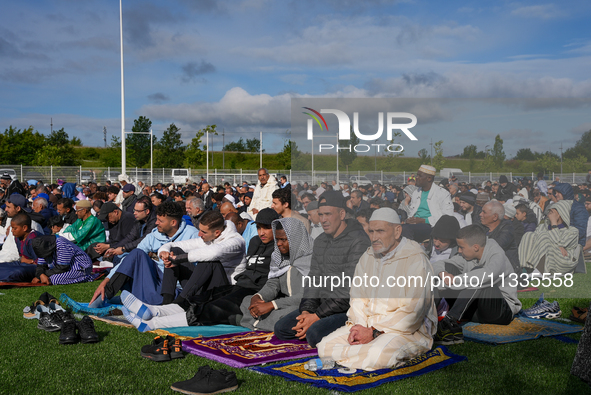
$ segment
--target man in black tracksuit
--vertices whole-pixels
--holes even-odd
[[[344,199],[341,192],[327,191],[320,196],[318,213],[324,232],[317,237],[314,242],[311,266],[308,280],[304,279],[305,290],[299,309],[287,315],[277,322],[274,329],[275,335],[280,339],[286,340],[295,338],[306,339],[313,348],[325,336],[345,325],[347,318],[346,312],[349,308],[349,298],[350,284],[344,281],[336,287],[330,280],[318,287],[319,282],[327,276],[332,276],[340,278],[349,277],[353,280],[355,268],[360,258],[371,245],[369,238],[359,223],[355,220],[345,220]]]

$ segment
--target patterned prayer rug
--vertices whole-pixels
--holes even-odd
[[[310,384],[317,387],[344,392],[352,392],[375,387],[391,382],[428,373],[467,359],[467,357],[454,354],[448,351],[443,345],[425,354],[409,361],[404,365],[395,369],[382,369],[374,371],[367,371],[359,370],[352,374],[345,374],[338,372],[338,369],[322,370],[314,372],[306,370],[304,366],[308,359],[301,360],[261,367],[252,367],[251,369],[261,373],[278,376],[294,381]]]
[[[552,321],[522,317],[517,317],[508,325],[500,325],[468,323],[462,327],[465,340],[494,344],[503,344],[528,340],[532,340],[544,336],[553,336],[581,332],[583,328],[578,325],[571,325]]]
[[[223,363],[238,368],[285,360],[316,356],[317,350],[308,345],[307,341],[293,340],[286,341],[277,339],[272,332],[253,331],[235,334],[194,339],[183,342],[183,350],[199,356]]]

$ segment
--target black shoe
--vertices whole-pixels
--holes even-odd
[[[184,358],[184,354],[182,351],[182,347],[181,340],[176,338],[173,336],[167,336],[167,337],[169,348],[170,355],[171,359]]]
[[[461,327],[456,320],[446,315],[441,321],[439,321],[436,335],[434,337],[434,344],[447,345],[460,344],[464,342],[463,332]]]
[[[152,360],[157,362],[170,361],[171,357],[169,348],[168,339],[164,337],[158,336],[153,341],[151,345],[147,345],[142,347],[141,352],[141,356]]]
[[[77,324],[78,328],[79,335],[82,343],[84,344],[91,343],[95,343],[99,341],[99,337],[94,327],[94,323],[92,319],[88,316],[84,316],[81,321]]]
[[[223,369],[221,370],[213,370],[207,366],[199,369],[199,370],[192,379],[175,383],[171,387],[172,390],[186,394],[194,395],[213,394],[237,390],[238,384],[236,376],[234,372],[229,372]]]
[[[63,324],[59,338],[59,344],[77,344],[80,340],[80,336],[77,332],[77,322],[74,320],[68,320]]]
[[[38,328],[44,330],[48,332],[55,332],[61,330],[61,325],[58,325],[58,320],[61,324],[61,320],[56,319],[55,313],[50,314],[46,312],[41,312],[39,317]]]

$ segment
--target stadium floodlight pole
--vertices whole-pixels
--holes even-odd
[[[337,188],[340,189],[339,169],[339,136],[337,131],[336,138],[336,178]]]
[[[208,130],[206,127],[206,180],[210,179],[209,178],[209,145]]]
[[[262,168],[263,167],[262,162],[262,154],[263,148],[262,131],[260,131],[260,167],[258,168]]]
[[[126,155],[125,132],[125,119],[124,96],[124,80],[123,57],[123,39],[122,16],[122,0],[120,0],[120,46],[121,68],[121,156],[122,174],[125,175],[126,173]]]
[[[150,182],[152,186],[153,184],[153,131],[151,127],[150,132],[150,151],[151,155],[150,164]]]

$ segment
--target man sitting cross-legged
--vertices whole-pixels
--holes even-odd
[[[263,287],[268,277],[271,255],[274,249],[272,223],[278,216],[274,210],[267,208],[261,210],[257,216],[257,222],[258,236],[254,237],[250,244],[244,270],[234,277],[237,284],[217,287],[180,304],[175,303],[161,306],[145,304],[129,293],[122,293],[121,299],[126,308],[123,312],[129,322],[135,326],[141,331],[180,326],[185,326],[226,324],[237,325],[242,317],[240,306],[244,298],[257,292]]]
[[[439,322],[436,343],[449,344],[463,342],[463,337],[461,329],[457,324],[458,320],[500,325],[508,325],[521,308],[521,303],[517,297],[517,287],[512,280],[513,268],[504,251],[495,240],[486,237],[486,231],[479,225],[470,225],[459,230],[457,236],[458,254],[448,260],[433,263],[434,274],[441,278],[441,287],[438,288],[437,297],[444,297],[452,306],[444,319]]]
[[[346,313],[349,307],[349,293],[350,285],[345,283],[334,287],[329,283],[323,287],[315,286],[313,282],[332,276],[341,278],[345,276],[353,276],[357,264],[360,258],[370,245],[370,240],[360,224],[354,219],[345,220],[344,198],[341,192],[333,191],[328,191],[323,193],[319,200],[319,216],[324,232],[314,240],[310,274],[304,292],[304,296],[298,309],[288,314],[276,323],[274,329],[275,335],[282,340],[295,339],[306,339],[313,348],[325,336],[344,325],[347,319]]]
[[[188,226],[182,218],[184,211],[182,207],[176,203],[169,201],[163,203],[157,207],[156,212],[157,217],[156,228],[143,239],[135,249],[130,252],[99,286],[94,294],[89,307],[94,308],[102,307],[105,300],[111,299],[122,289],[130,290],[139,298],[147,303],[162,304],[161,285],[165,263],[155,255],[159,248],[168,242],[185,240],[198,237],[198,230],[191,226]]]
[[[348,319],[345,325],[324,337],[317,347],[319,357],[335,360],[340,365],[354,369],[373,370],[395,367],[430,350],[437,327],[437,316],[429,283],[431,268],[428,258],[418,243],[403,237],[399,216],[392,208],[380,208],[373,213],[369,223],[369,229],[372,246],[361,257],[355,269],[355,278],[378,278],[380,284],[362,283],[358,286],[352,281],[350,305],[347,315]],[[403,286],[386,283],[392,278],[398,281],[414,279],[415,283],[407,283]]]
[[[159,257],[163,260],[165,267],[162,286],[163,304],[175,303],[180,305],[186,300],[202,291],[229,284],[236,268],[242,261],[245,255],[245,242],[231,221],[225,221],[219,211],[208,211],[201,217],[199,225],[199,234],[200,238],[168,243],[159,248]],[[182,291],[179,296],[175,298],[177,281],[182,285]],[[181,255],[175,254],[180,249]]]

